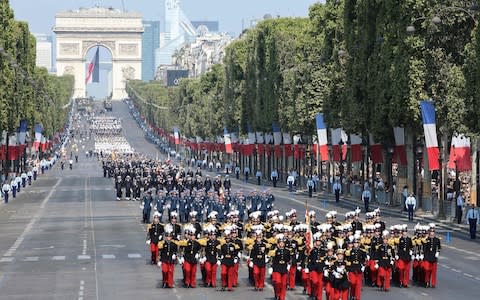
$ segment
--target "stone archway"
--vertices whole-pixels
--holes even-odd
[[[102,46],[108,49],[112,55],[112,94],[114,100],[119,100],[127,97],[125,86],[126,80],[135,79],[141,79],[141,70],[142,36],[143,30],[142,17],[139,13],[125,12],[116,9],[95,7],[96,8],[80,9],[57,13],[54,31],[56,35],[56,59],[57,75],[72,74],[75,78],[74,98],[86,97],[86,85],[85,80],[86,76],[85,59],[88,50],[96,46]]]

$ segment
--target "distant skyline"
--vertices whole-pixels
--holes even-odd
[[[190,20],[202,21],[207,20],[220,21],[220,31],[232,33],[237,37],[242,31],[242,19],[247,26],[252,19],[262,19],[265,14],[269,14],[274,17],[278,15],[282,17],[307,17],[309,6],[314,3],[325,1],[305,0],[244,0],[240,1],[222,0],[181,0],[180,4],[183,10]],[[121,9],[124,1],[126,10],[140,12],[145,20],[160,20],[163,26],[164,0],[51,0],[10,0],[10,4],[15,13],[15,18],[29,23],[31,32],[53,34],[52,29],[54,25],[56,12],[85,7],[92,7],[96,5]]]

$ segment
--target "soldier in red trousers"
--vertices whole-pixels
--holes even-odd
[[[277,247],[269,252],[269,255],[272,259],[272,264],[270,269],[269,267],[269,272],[272,276],[272,281],[274,288],[275,300],[285,300],[286,296],[288,274],[291,266],[291,258],[290,251],[285,248],[285,238],[283,234],[278,234],[276,238],[277,240]]]
[[[353,248],[346,251],[346,259],[347,263],[348,277],[350,284],[350,299],[355,300],[361,300],[361,293],[363,277],[363,273],[365,269],[366,259],[367,254],[360,246],[360,235],[353,236]]]
[[[425,287],[429,287],[434,288],[436,287],[436,282],[437,264],[439,255],[441,248],[441,244],[439,239],[435,235],[435,224],[430,223],[428,227],[428,236],[423,244],[424,260],[423,265],[424,263],[425,279]]]
[[[263,239],[263,234],[261,230],[258,230],[254,233],[256,234],[256,238],[249,256],[250,258],[249,267],[253,268],[253,275],[255,287],[255,291],[263,291],[265,284],[265,277],[266,269],[267,255],[266,257],[268,251],[269,245],[267,245]]]
[[[196,241],[196,231],[193,225],[187,225],[184,229],[186,239],[177,242],[178,246],[182,247],[183,251],[183,256],[180,260],[180,264],[184,265],[183,266],[184,276],[184,283],[185,287],[190,288],[196,288],[196,279],[197,265],[199,257],[199,253],[201,249],[201,245]],[[175,235],[175,229],[174,232]]]
[[[174,270],[175,266],[174,263],[177,257],[177,252],[178,248],[173,239],[173,234],[174,234],[172,226],[166,224],[165,229],[165,239],[159,242],[158,247],[160,251],[160,260],[157,264],[162,268],[163,282],[163,288],[174,288]]]

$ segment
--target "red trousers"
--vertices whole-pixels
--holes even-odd
[[[378,272],[377,280],[377,284],[379,287],[383,287],[385,290],[389,290],[390,289],[391,273],[391,268],[389,267],[379,267]]]
[[[397,262],[397,267],[399,271],[399,277],[400,283],[401,285],[408,286],[409,282],[410,270],[410,261],[399,259]]]
[[[348,300],[348,289],[333,289],[333,298],[332,296],[331,300]]]
[[[287,281],[288,277],[288,273],[283,274],[278,272],[273,272],[272,275],[272,281],[274,289],[275,297],[277,297],[281,300],[285,300],[286,294]]]
[[[254,265],[253,268],[253,275],[256,289],[257,288],[263,289],[265,285],[265,274],[266,268],[265,266],[261,267]]]
[[[307,294],[310,295],[311,293],[312,288],[311,281],[311,273],[305,273],[304,269],[302,269],[302,280],[304,288]]]
[[[235,274],[235,265],[229,266],[222,264],[221,267],[221,273],[222,287],[226,287],[230,290],[231,290],[234,284]]]
[[[174,282],[173,277],[174,279],[174,264],[172,263],[166,263],[162,262],[162,267],[163,283],[166,284],[169,288],[173,288]]]
[[[154,262],[157,263],[158,261],[158,253],[159,255],[158,249],[158,245],[154,243],[150,243],[150,248],[152,256],[152,260],[156,261]]]
[[[207,261],[204,265],[205,267],[206,277],[206,281],[204,282],[208,285],[210,284],[214,287],[216,287],[216,282],[217,264],[215,263],[211,263]]]
[[[425,261],[423,262],[423,266],[425,273],[425,280],[424,278],[425,283],[428,283],[435,288],[437,279],[436,280],[437,266],[437,262],[429,262]]]
[[[375,267],[376,262],[373,260],[369,260],[368,263],[368,267],[370,271],[370,279],[373,283],[377,282],[377,275],[378,271]]]
[[[238,286],[238,277],[239,263],[238,263],[234,264],[233,283],[234,286]]]
[[[326,298],[327,300],[331,300],[334,295],[332,285],[330,281],[327,281],[325,284],[325,288]]]
[[[296,269],[295,265],[292,265],[288,273],[288,284],[289,288],[295,288],[295,281],[296,273]]]
[[[310,276],[311,290],[311,295],[317,300],[322,300],[323,296],[323,273],[314,271],[309,272]]]
[[[190,263],[186,261],[185,261],[183,265],[184,275],[184,281],[185,285],[195,287],[196,285],[196,280],[197,264],[195,263]]]
[[[361,299],[361,292],[363,277],[363,273],[361,272],[349,272],[348,274],[348,278],[350,285],[350,297],[359,300]]]

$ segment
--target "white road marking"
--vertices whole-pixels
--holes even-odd
[[[62,261],[66,259],[66,257],[64,256],[54,256],[53,255],[52,260],[57,261]]]
[[[87,260],[91,258],[90,255],[78,255],[77,259],[80,260]]]
[[[48,246],[50,247],[37,248],[33,248],[33,250],[42,250],[53,249],[56,247],[52,246]]]
[[[422,292],[421,295],[424,296],[428,296],[428,294],[424,292]]]
[[[0,262],[11,262],[15,259],[12,257],[2,257],[1,259],[0,257]]]
[[[7,252],[5,252],[3,256],[13,256],[17,249],[24,240],[26,235],[30,232],[34,225],[40,217],[43,212],[43,209],[51,197],[62,180],[60,177],[56,184],[52,187],[49,193],[42,202],[39,209],[34,217],[32,217],[30,221],[27,225],[24,230],[11,247]]]
[[[35,262],[39,260],[39,257],[27,257],[22,261],[29,262]]]
[[[84,293],[84,289],[85,281],[83,280],[81,280],[80,283],[79,291],[78,296],[79,294],[78,300],[83,300]]]
[[[128,254],[128,258],[141,258],[142,257],[141,254],[135,253],[133,254]]]
[[[480,277],[475,277],[475,281],[476,280],[480,281]]]
[[[126,246],[124,245],[100,245],[97,247],[106,247],[119,248],[123,248]]]
[[[460,273],[462,271],[452,268],[451,269],[452,271],[458,273]]]
[[[111,254],[103,254],[102,257],[104,259],[115,259],[115,255]]]
[[[475,276],[472,275],[467,273],[463,273],[464,276],[472,278]]]

